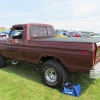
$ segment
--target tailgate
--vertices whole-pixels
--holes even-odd
[[[90,70],[90,78],[99,78],[100,76],[100,42],[96,42],[98,43],[95,43],[96,47],[96,52],[93,53],[95,53],[93,59],[94,59],[94,63],[95,63],[93,68],[94,69]],[[96,55],[96,56],[95,57],[95,55]]]
[[[97,42],[96,45],[96,56],[95,63],[98,63],[100,60],[100,42]]]

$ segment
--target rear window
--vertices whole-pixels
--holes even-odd
[[[53,26],[31,26],[30,29],[30,37],[41,37],[50,36],[54,36],[55,34],[54,35],[54,31],[52,27]]]

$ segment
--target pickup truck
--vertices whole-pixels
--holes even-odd
[[[32,23],[28,23],[30,24],[23,24],[13,25],[11,29],[9,34],[9,38],[0,38],[0,68],[2,68],[6,66],[6,61],[10,59],[14,60],[13,64],[16,64],[17,61],[21,61],[38,65],[40,66],[40,73],[42,81],[48,86],[54,88],[56,88],[62,86],[63,82],[67,81],[68,73],[69,72],[75,72],[90,73],[90,78],[99,78],[100,76],[100,39],[98,38],[79,38],[75,37],[63,38],[58,38],[55,36],[55,32],[53,27],[52,25],[44,24]],[[18,33],[14,34],[16,30],[16,32]]]

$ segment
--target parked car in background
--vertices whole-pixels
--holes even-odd
[[[96,36],[90,36],[90,38],[100,38],[100,36],[98,35],[94,35]]]
[[[63,30],[56,30],[56,37],[69,37],[66,35],[64,35]]]
[[[63,31],[63,35],[70,37],[72,37],[72,36],[68,31],[64,30]]]
[[[61,36],[72,37],[72,36],[68,31],[61,29],[63,30],[56,30],[56,36]]]
[[[87,38],[91,36],[91,32],[83,31],[81,31],[81,37]]]
[[[75,32],[71,35],[74,37],[81,37],[81,33],[78,31],[73,31]]]
[[[56,30],[56,35],[61,36],[63,35],[63,31],[61,30]]]
[[[5,30],[0,33],[0,37],[7,37],[8,39],[10,31],[11,30]]]
[[[81,37],[87,38],[88,37],[86,33],[87,32],[81,32]]]

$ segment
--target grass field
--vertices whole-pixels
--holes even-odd
[[[9,30],[10,29],[6,29],[0,28],[0,32],[1,32],[5,30]]]
[[[29,64],[21,62],[17,65],[15,65],[15,66],[11,64],[11,61],[8,61],[7,64],[8,65],[4,68],[0,69],[0,100],[99,100],[100,96],[100,79],[95,79],[97,80],[90,79],[88,74],[84,74],[80,73],[76,74],[77,73],[70,73],[69,76],[68,80],[73,83],[80,83],[82,87],[81,96],[79,97],[74,97],[63,94],[60,91],[60,89],[53,89],[44,85],[40,77],[39,71],[35,71],[36,66],[34,65]]]
[[[4,30],[0,28],[0,32],[2,32]]]

